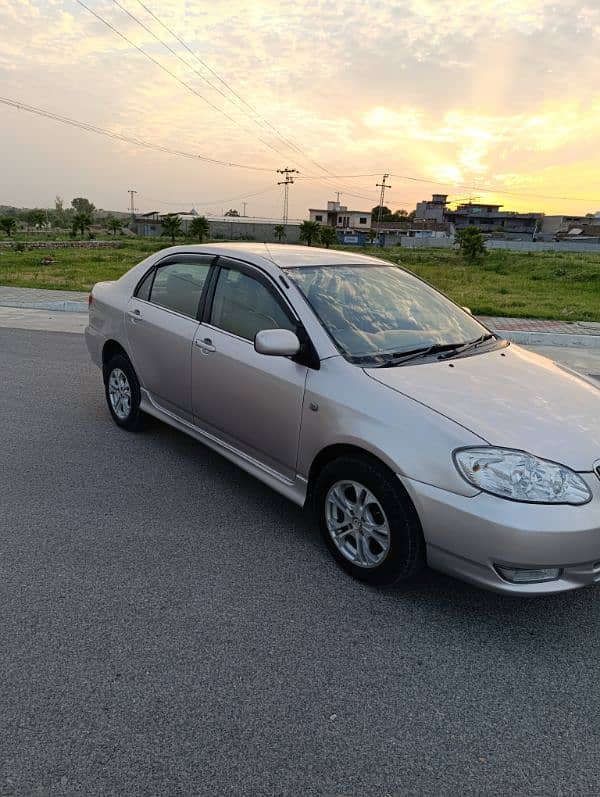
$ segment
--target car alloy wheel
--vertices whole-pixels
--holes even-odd
[[[389,524],[385,513],[380,503],[370,490],[357,481],[337,481],[330,488],[325,499],[325,512],[327,529],[338,551],[351,563],[362,568],[373,568],[379,566],[389,553],[391,541]]]
[[[116,416],[121,420],[125,420],[131,412],[131,387],[128,379],[125,373],[119,368],[115,367],[110,374],[108,382],[108,392],[112,408]]]

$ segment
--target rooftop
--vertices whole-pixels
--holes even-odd
[[[342,265],[346,264],[390,265],[388,261],[351,252],[344,252],[323,248],[295,245],[239,242],[235,243],[212,244],[202,245],[183,245],[170,248],[172,252],[200,253],[226,256],[242,259],[247,256],[249,261],[260,259],[268,261],[280,268],[285,269],[306,266]]]

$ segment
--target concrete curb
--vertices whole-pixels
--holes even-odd
[[[493,329],[498,335],[517,344],[526,345],[552,346],[559,347],[575,347],[600,349],[600,335],[582,335],[566,333],[540,332],[534,332],[511,330]]]
[[[52,301],[30,302],[22,302],[10,300],[0,301],[0,307],[6,307],[23,309],[42,310],[83,313],[88,313],[88,305],[86,302],[74,301]]]

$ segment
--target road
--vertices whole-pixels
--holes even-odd
[[[82,335],[0,329],[0,474],[1,478],[0,549],[0,795],[364,795],[597,794],[600,774],[600,590],[593,588],[548,598],[522,600],[486,593],[432,572],[411,588],[380,591],[353,582],[329,559],[307,515],[201,445],[157,422],[139,436],[116,429],[105,408],[99,372],[89,364]]]

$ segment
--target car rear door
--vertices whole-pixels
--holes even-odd
[[[254,335],[262,329],[283,328],[297,331],[298,321],[277,288],[265,274],[247,264],[220,257],[205,311],[205,320],[198,328],[192,354],[192,411],[197,425],[287,478],[292,478],[295,474],[304,391],[308,368],[288,357],[264,356],[254,350]]]
[[[162,260],[145,275],[129,302],[127,313],[127,326],[130,356],[141,384],[158,406],[191,421],[191,357],[192,345],[199,325],[198,314],[204,298],[213,256],[177,254]]]

